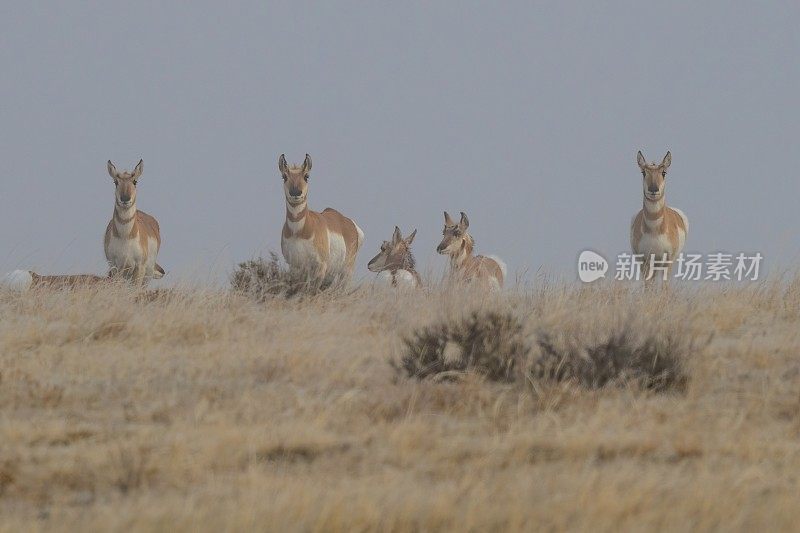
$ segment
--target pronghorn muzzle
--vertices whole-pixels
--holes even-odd
[[[381,263],[381,259],[383,259],[384,254],[379,254],[371,260],[369,262],[367,266],[369,271],[376,273],[382,271],[385,266],[385,259]]]

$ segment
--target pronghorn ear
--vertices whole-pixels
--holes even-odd
[[[304,173],[309,173],[312,167],[312,162],[310,157],[309,154],[306,154],[303,166]]]
[[[410,245],[413,241],[416,235],[417,231],[417,229],[413,229],[415,230],[405,239],[406,244]]]
[[[445,225],[450,226],[451,226],[455,225],[452,219],[449,214],[445,211],[444,214]]]
[[[107,165],[109,175],[114,179],[118,178],[117,177],[117,171],[114,165],[111,161],[112,160],[108,160]]]
[[[642,169],[644,169],[647,163],[646,160],[641,151],[638,151],[637,156],[637,160],[638,166]]]
[[[286,174],[288,167],[285,156],[285,154],[281,154],[279,157],[278,163],[278,167],[281,174]]]
[[[395,226],[394,232],[392,238],[393,245],[399,243],[402,239],[401,231],[400,230],[398,226]]]
[[[671,153],[672,152],[668,151],[665,156],[662,162],[662,168],[663,166],[665,170],[671,165]]]
[[[138,179],[141,175],[143,171],[143,161],[141,158],[140,160],[134,169],[132,177],[134,179]]]
[[[461,219],[459,224],[465,229],[469,227],[469,220],[467,216],[464,212],[461,212]]]

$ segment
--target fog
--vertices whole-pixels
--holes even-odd
[[[358,260],[358,277],[367,277],[366,263],[397,224],[405,233],[418,228],[414,249],[422,269],[441,272],[447,261],[434,252],[442,231],[442,211],[468,213],[478,252],[502,256],[512,272],[547,272],[575,280],[577,255],[587,247],[610,256],[628,248],[630,218],[641,206],[641,179],[636,162],[637,149],[654,161],[673,151],[666,202],[681,208],[691,221],[686,249],[699,253],[761,251],[767,268],[798,261],[798,178],[793,164],[800,131],[798,2],[613,4],[508,2],[498,5],[476,2],[321,3],[98,2],[61,4],[7,3],[0,9],[0,119],[0,272],[23,267],[42,272],[104,272],[103,233],[113,211],[113,184],[106,171],[107,159],[128,170],[144,158],[137,205],[160,220],[163,242],[159,260],[173,279],[223,279],[236,261],[278,250],[285,211],[277,159],[280,153],[299,163],[307,152],[313,157],[309,207],[334,207],[356,220],[367,236]]]

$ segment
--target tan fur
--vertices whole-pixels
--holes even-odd
[[[69,275],[39,275],[33,272],[30,272],[32,280],[31,288],[48,288],[69,289],[82,288],[111,282],[111,278],[87,274]]]
[[[643,185],[643,207],[633,218],[631,228],[631,246],[634,254],[648,254],[653,252],[647,249],[648,245],[652,247],[654,242],[658,242],[659,252],[655,260],[663,258],[670,262],[667,271],[671,270],[672,264],[681,252],[688,234],[688,224],[677,210],[667,206],[665,198],[666,175],[671,162],[671,153],[667,152],[661,164],[647,163],[640,150],[637,155],[637,162],[642,173]],[[642,276],[647,281],[651,277],[650,258],[645,256],[642,268]]]
[[[284,155],[280,156],[278,166],[284,181],[284,190],[286,201],[286,219],[282,232],[282,252],[290,268],[307,270],[308,274],[321,280],[336,276],[348,281],[352,276],[358,251],[362,243],[363,237],[354,221],[333,208],[326,208],[321,213],[308,209],[307,200],[309,175],[312,165],[310,157],[307,153],[303,165],[287,165]],[[345,259],[343,272],[331,272],[331,244],[328,233],[341,235],[345,246]],[[305,241],[312,243],[317,256],[314,260],[309,259],[308,263],[302,263],[289,252],[292,246]],[[303,226],[298,229],[292,227],[294,222]]]
[[[304,239],[312,239],[319,254],[323,261],[328,261],[329,248],[328,235],[326,229],[343,236],[347,249],[347,260],[348,268],[352,271],[359,246],[357,229],[353,221],[332,208],[326,208],[320,213],[307,209],[300,219],[305,218],[304,228],[297,232],[293,232],[285,222],[282,234],[283,239],[297,238]],[[291,217],[288,212],[287,218]]]
[[[150,239],[155,239],[156,243],[155,255],[160,250],[161,240],[159,223],[154,217],[136,208],[137,182],[143,171],[143,164],[141,159],[133,171],[118,171],[110,160],[108,163],[108,171],[115,184],[115,205],[112,217],[107,226],[104,239],[104,250],[113,275],[119,275],[138,284],[146,283],[149,279],[162,277],[165,273],[163,268],[155,262],[155,258],[150,258],[151,251],[149,244]],[[139,259],[124,263],[112,252],[112,246],[125,243],[138,253]],[[147,268],[150,263],[154,264],[152,272]]]
[[[469,221],[466,215],[462,212],[459,224],[454,223],[449,214],[444,212],[445,221],[443,233],[443,239],[437,248],[438,253],[450,256],[451,264],[451,276],[459,281],[470,282],[476,282],[486,285],[490,285],[492,280],[496,280],[498,288],[502,288],[504,281],[503,270],[498,262],[491,258],[483,256],[473,256],[474,246],[474,240],[468,232]]]

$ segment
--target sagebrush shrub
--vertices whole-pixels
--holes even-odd
[[[566,382],[593,389],[616,385],[633,385],[642,389],[658,391],[683,390],[688,380],[684,362],[695,347],[691,338],[678,330],[657,335],[653,332],[635,332],[635,325],[630,323],[611,327],[611,331],[599,340],[588,338],[579,331],[567,336],[552,326],[529,337],[525,335],[522,321],[510,312],[474,312],[463,320],[444,320],[416,330],[403,339],[403,353],[399,363],[393,363],[396,369],[410,377],[440,380],[451,379],[460,373],[475,372],[495,381],[535,381]]]
[[[409,376],[421,379],[432,376],[448,377],[445,373],[473,371],[483,375],[492,380],[509,382],[516,379],[516,373],[527,356],[529,348],[524,341],[522,321],[510,313],[489,312],[483,313],[473,312],[467,319],[459,321],[445,321],[417,330],[404,340],[404,354],[398,367]]]
[[[562,382],[572,382],[588,388],[601,388],[610,384],[633,383],[643,389],[662,391],[671,389],[684,390],[687,380],[684,362],[693,344],[673,333],[660,338],[652,334],[638,335],[624,329],[611,332],[605,339],[595,343],[575,342],[556,342],[553,335],[542,333],[536,338],[540,353],[530,368],[530,378]]]
[[[239,263],[231,275],[230,280],[231,286],[234,291],[244,294],[259,301],[263,301],[270,297],[283,297],[288,298],[299,295],[314,295],[326,289],[331,285],[323,285],[305,275],[292,273],[290,269],[282,266],[276,253],[270,251],[270,259],[258,258]]]

